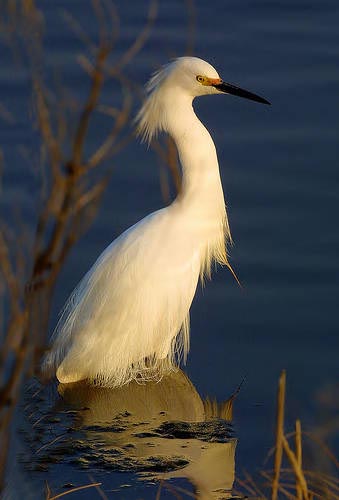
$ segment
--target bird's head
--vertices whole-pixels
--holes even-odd
[[[267,100],[259,96],[230,83],[223,81],[214,67],[207,62],[197,57],[180,57],[163,67],[153,75],[146,87],[148,96],[143,106],[137,115],[138,131],[143,138],[149,142],[157,132],[166,129],[165,123],[166,117],[166,105],[173,104],[173,95],[180,95],[192,100],[196,97],[205,95],[220,94],[230,94],[249,99],[261,103],[270,104]]]

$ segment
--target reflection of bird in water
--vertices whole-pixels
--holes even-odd
[[[202,500],[223,499],[230,498],[235,474],[235,454],[236,440],[230,437],[229,421],[232,416],[232,398],[219,405],[209,400],[203,401],[190,381],[181,370],[165,376],[157,383],[138,384],[133,382],[120,388],[111,389],[89,386],[83,383],[61,384],[58,390],[66,402],[68,408],[78,408],[78,427],[88,429],[88,439],[95,439],[99,443],[93,447],[101,463],[106,459],[111,468],[124,470],[126,462],[136,471],[152,471],[145,474],[144,479],[157,479],[186,478],[193,484],[198,499]]]
[[[184,57],[176,60],[159,71],[148,84],[148,97],[138,116],[139,132],[149,142],[160,130],[168,133],[176,143],[183,172],[182,189],[175,201],[169,206],[153,213],[126,231],[105,250],[77,287],[67,303],[58,327],[53,347],[44,364],[46,373],[55,373],[60,382],[67,383],[87,379],[112,387],[120,386],[134,379],[158,378],[173,367],[176,356],[185,358],[189,348],[189,310],[200,276],[209,275],[213,261],[225,264],[231,269],[227,256],[226,245],[231,238],[226,211],[215,146],[209,133],[194,113],[192,101],[197,96],[227,93],[268,104],[265,99],[221,80],[216,70],[208,63],[198,58]]]

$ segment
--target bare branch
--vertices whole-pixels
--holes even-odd
[[[62,10],[62,14],[64,19],[72,30],[73,32],[89,51],[94,55],[96,51],[96,45],[92,41],[88,35],[86,31],[76,19],[72,16],[70,12],[66,10]]]
[[[150,0],[149,7],[147,17],[147,22],[143,29],[133,43],[124,53],[114,66],[114,70],[120,72],[122,68],[128,64],[137,54],[143,47],[146,41],[150,35],[152,28],[157,16],[158,10],[158,0]]]
[[[124,97],[123,104],[121,109],[116,116],[114,125],[111,131],[108,135],[103,143],[99,147],[93,155],[91,156],[86,165],[86,168],[93,168],[103,161],[107,157],[112,146],[116,140],[120,132],[127,122],[129,118],[132,104],[132,97],[129,92],[125,92]]]
[[[10,295],[10,302],[13,312],[17,311],[19,302],[20,292],[14,269],[11,262],[9,245],[6,240],[3,227],[0,227],[0,271],[4,278],[7,285],[8,292]]]
[[[194,0],[185,0],[188,16],[187,29],[188,33],[187,40],[186,49],[185,51],[187,55],[189,55],[193,54],[195,42],[196,34],[196,23],[197,25],[196,16],[196,11],[195,4]]]
[[[60,175],[58,167],[62,159],[62,155],[59,144],[53,132],[52,124],[49,111],[47,104],[43,87],[39,79],[34,79],[33,86],[35,97],[37,115],[39,127],[45,144],[48,150],[53,174],[55,181]]]
[[[110,45],[104,45],[99,48],[96,59],[95,68],[92,77],[92,82],[90,92],[86,103],[80,118],[78,127],[76,132],[72,150],[72,159],[70,165],[71,168],[76,168],[81,166],[84,143],[88,129],[90,118],[98,102],[100,92],[103,82],[103,68],[110,51]]]

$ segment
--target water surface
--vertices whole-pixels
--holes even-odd
[[[307,429],[322,425],[317,395],[338,380],[338,341],[339,242],[337,216],[338,194],[339,16],[339,4],[334,1],[221,1],[209,2],[196,0],[197,25],[195,54],[213,63],[225,79],[263,95],[273,103],[270,108],[229,96],[202,99],[196,102],[196,111],[213,135],[218,151],[222,177],[235,244],[230,256],[244,287],[238,287],[226,269],[219,269],[203,290],[199,290],[192,306],[191,323],[191,349],[186,369],[190,379],[202,395],[215,395],[221,402],[247,377],[236,404],[234,420],[238,438],[237,467],[251,469],[259,466],[272,443],[275,389],[280,369],[287,369],[289,423],[299,416]],[[97,219],[88,233],[74,248],[60,277],[55,299],[53,321],[69,293],[106,245],[126,228],[153,210],[163,206],[156,156],[134,140],[115,162],[115,170]],[[35,210],[32,199],[35,183],[22,161],[17,146],[33,144],[37,137],[26,133],[27,116],[21,110],[27,96],[28,80],[24,72],[9,72],[4,65],[0,71],[1,100],[19,117],[13,127],[1,124],[1,134],[7,165],[2,206],[15,198],[27,217],[33,219]],[[86,91],[84,76],[74,59],[82,48],[65,27],[59,10],[68,8],[92,34],[95,30],[89,6],[74,0],[70,2],[51,2],[43,7],[46,17],[47,71],[60,70],[81,98]],[[184,52],[187,34],[185,15],[181,1],[160,3],[159,16],[152,35],[141,54],[128,68],[129,77],[143,84],[155,67]],[[144,3],[116,2],[122,17],[122,35],[116,50],[122,52],[141,27],[145,18]],[[73,477],[73,465],[66,462],[56,467],[55,477]],[[112,88],[105,90],[104,100],[117,99]],[[90,136],[94,144],[101,132],[98,127]],[[117,473],[113,484],[126,481]]]

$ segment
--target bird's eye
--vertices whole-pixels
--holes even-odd
[[[204,77],[200,75],[199,74],[196,78],[198,82],[203,83],[204,81]]]

